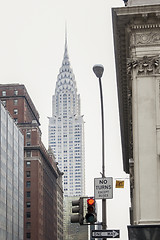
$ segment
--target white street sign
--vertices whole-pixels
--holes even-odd
[[[108,177],[106,178],[95,178],[94,181],[94,198],[97,199],[112,199],[113,197],[113,179],[112,177]]]
[[[92,230],[92,238],[120,238],[120,230]]]

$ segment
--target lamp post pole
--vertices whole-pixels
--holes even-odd
[[[103,98],[102,87],[101,78],[103,74],[104,68],[102,65],[94,65],[93,70],[93,71],[98,79],[99,79],[100,96],[101,104],[101,113],[102,129],[102,178],[105,178],[105,156],[104,149],[105,151],[104,144],[104,117],[103,102]],[[102,229],[105,230],[106,230],[107,227],[106,222],[107,222],[106,217],[106,199],[102,199]]]

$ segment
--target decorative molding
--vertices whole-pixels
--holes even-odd
[[[160,28],[160,24],[158,23],[153,24],[155,23],[152,24],[148,23],[144,24],[133,24],[131,27],[131,29],[141,29],[139,30],[146,29],[153,29]],[[159,16],[158,14],[157,16]]]
[[[138,45],[154,44],[160,44],[160,32],[151,32],[147,33],[136,33],[135,36],[135,44]]]
[[[151,57],[145,56],[141,58],[129,59],[128,58],[127,69],[127,73],[130,74],[131,74],[131,71],[137,71],[137,75],[147,75],[160,74],[160,57],[158,56],[153,56]]]

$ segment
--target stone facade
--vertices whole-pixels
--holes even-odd
[[[160,224],[160,211],[159,207],[160,201],[160,164],[159,160],[160,152],[160,79],[160,67],[159,63],[160,47],[160,6],[157,1],[152,1],[152,6],[148,5],[149,1],[129,1],[128,3],[131,7],[112,9],[113,17],[114,38],[115,44],[115,51],[117,74],[117,81],[119,102],[121,129],[122,142],[124,166],[124,171],[132,173],[131,184],[131,191],[132,209],[133,213],[131,221],[134,225],[153,225]],[[129,168],[129,161],[132,163]],[[139,6],[134,6],[139,3]]]

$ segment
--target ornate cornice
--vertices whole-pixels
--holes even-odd
[[[141,57],[143,58],[128,59],[127,68],[127,73],[130,74],[131,72],[131,70],[136,70],[137,75],[147,75],[156,74],[160,74],[160,57],[158,56],[154,56],[150,57],[146,56]]]

